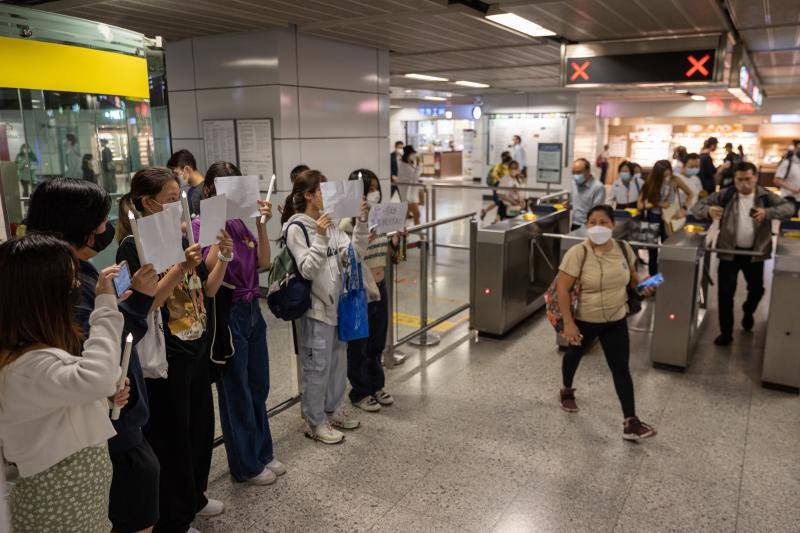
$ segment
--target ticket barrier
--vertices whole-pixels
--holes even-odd
[[[800,391],[800,323],[797,318],[797,297],[800,293],[800,222],[784,222],[781,227],[774,256],[772,285],[762,372],[762,384],[767,387],[771,386],[788,389],[796,392]]]
[[[569,210],[548,205],[534,206],[532,212],[481,228],[473,227],[474,252],[471,256],[473,276],[471,291],[470,327],[482,334],[502,335],[544,305],[544,294],[558,268],[559,254],[558,243],[551,239],[541,239],[542,233],[565,234],[569,231]]]
[[[708,267],[711,254],[706,251],[704,227],[690,226],[672,235],[663,242],[659,251],[658,269],[665,279],[664,286],[656,293],[654,309],[654,326],[651,352],[653,366],[684,371],[689,364],[689,359],[697,334],[706,317],[709,284]]]
[[[623,210],[617,210],[614,212],[615,220],[615,226],[612,233],[613,240],[629,240],[631,214]],[[586,226],[571,231],[565,238],[560,239],[560,259],[562,259],[568,250],[572,247],[583,242],[588,236]],[[559,349],[565,349],[567,345],[566,341],[560,335],[556,335],[556,341]],[[556,271],[558,266],[556,264]]]

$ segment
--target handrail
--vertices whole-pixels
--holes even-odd
[[[452,183],[412,182],[394,182],[394,185],[404,185],[424,187],[429,186],[433,188],[443,188],[464,189],[485,190],[483,189],[494,190],[502,190],[526,192],[544,192],[548,189],[541,188],[519,187],[492,186],[484,185],[465,185]]]
[[[423,223],[406,229],[405,232],[409,234],[419,232],[426,229],[449,223],[456,221],[477,216],[477,212],[470,212],[463,214]],[[395,231],[387,234],[389,238],[399,235],[399,231]]]
[[[562,190],[554,193],[548,194],[544,196],[537,199],[537,205],[540,205],[543,201],[548,200],[552,198],[557,198],[566,195],[571,195],[571,192],[566,190]]]

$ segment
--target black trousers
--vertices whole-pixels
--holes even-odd
[[[732,335],[734,320],[733,308],[739,270],[743,273],[747,286],[747,297],[742,308],[745,314],[753,314],[765,292],[763,281],[764,261],[753,261],[751,257],[745,256],[734,256],[734,261],[720,260],[718,268],[718,298],[720,330],[723,335]]]
[[[381,362],[381,358],[385,345],[388,327],[388,319],[387,296],[385,282],[378,283],[381,297],[380,301],[368,303],[369,333],[369,338],[352,341],[348,343],[348,357],[347,372],[352,388],[349,394],[350,400],[355,403],[383,388],[385,384],[385,377]]]
[[[634,389],[629,367],[629,336],[626,317],[618,321],[603,323],[591,323],[580,321],[575,321],[583,337],[581,346],[568,346],[564,353],[562,364],[563,387],[572,388],[573,380],[581,359],[587,349],[599,338],[608,366],[612,373],[615,388],[622,407],[624,418],[635,417],[635,408]]]
[[[197,514],[208,502],[205,496],[211,464],[214,428],[213,405],[207,358],[203,356],[193,357],[168,357],[169,366],[168,379],[146,379],[150,405],[150,420],[143,430],[161,465],[159,489],[159,519],[154,529],[156,533],[185,533]]]

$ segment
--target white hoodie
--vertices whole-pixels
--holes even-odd
[[[283,226],[282,233],[301,275],[306,279],[312,280],[312,306],[304,315],[332,326],[338,326],[338,305],[339,297],[343,291],[341,269],[346,264],[348,248],[351,242],[350,238],[333,223],[326,234],[316,234],[316,220],[303,213],[299,213],[292,216]],[[369,233],[367,224],[358,220],[353,233],[353,243],[357,260],[360,261],[365,255],[368,244]],[[294,222],[300,222],[305,226],[311,246],[307,245],[303,231],[296,225],[289,226]]]

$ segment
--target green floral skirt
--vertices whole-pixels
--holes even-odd
[[[103,446],[84,448],[48,469],[33,476],[18,480],[11,491],[9,500],[13,532],[20,533],[108,533],[112,527],[108,517],[109,492],[112,476],[112,467],[107,448]]]

